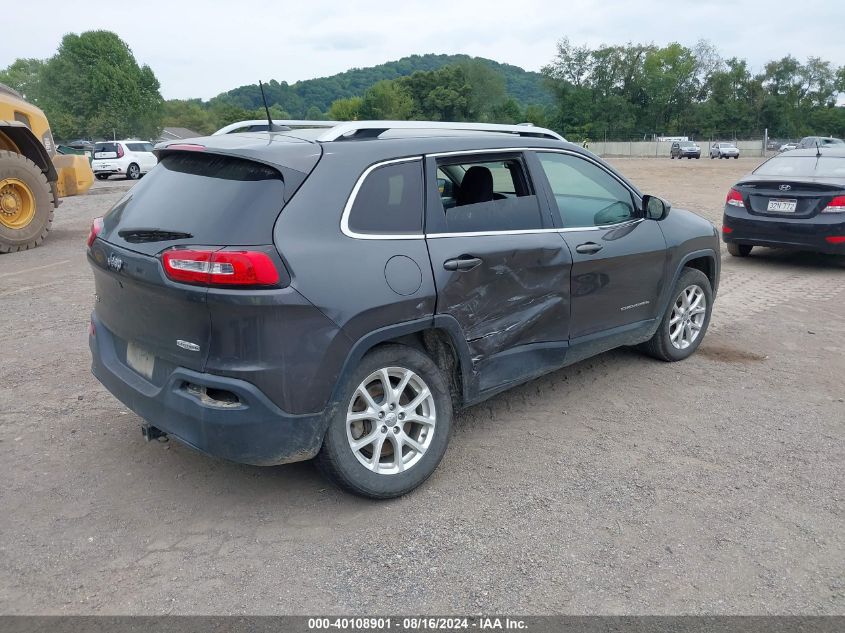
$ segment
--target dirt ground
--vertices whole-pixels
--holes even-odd
[[[270,468],[240,466],[200,455],[176,443],[143,442],[138,419],[102,388],[90,374],[87,329],[94,289],[83,251],[88,225],[120,197],[130,183],[111,180],[61,205],[48,241],[36,250],[0,257],[0,341],[0,612],[50,614],[514,613],[531,614],[845,614],[843,504],[845,449],[845,264],[842,259],[761,249],[746,261],[724,257],[722,283],[710,330],[698,354],[682,364],[663,364],[626,349],[610,352],[535,381],[459,414],[449,451],[437,472],[422,488],[399,500],[377,503],[349,496],[328,485],[309,463]],[[758,161],[671,161],[667,158],[612,161],[642,188],[718,222],[727,188]]]

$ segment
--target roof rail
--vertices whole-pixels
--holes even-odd
[[[273,119],[273,124],[281,127],[285,127],[293,129],[300,128],[331,128],[340,124],[340,122],[334,121],[310,120],[277,120]],[[227,134],[241,128],[253,126],[267,126],[267,119],[259,119],[255,120],[248,120],[236,122],[228,125],[214,132],[213,135],[218,135]]]
[[[561,135],[548,129],[534,126],[530,124],[509,125],[503,124],[455,122],[407,121],[384,121],[352,121],[335,124],[316,139],[321,142],[325,142],[349,139],[374,138],[387,131],[397,129],[428,131],[448,130],[457,131],[472,131],[513,134],[518,136],[543,138],[566,141]]]

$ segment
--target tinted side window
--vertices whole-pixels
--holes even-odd
[[[482,232],[542,229],[542,222],[538,200],[530,186],[522,158],[510,158],[504,160],[471,162],[463,158],[461,163],[445,162],[438,163],[438,176],[449,180],[447,188],[451,193],[450,197],[441,196],[448,232]]]
[[[572,155],[540,152],[538,156],[548,179],[558,207],[564,228],[601,226],[619,223],[636,217],[631,194],[615,177],[587,160]]]
[[[420,160],[379,166],[367,175],[356,196],[348,218],[348,228],[354,232],[368,234],[419,234],[422,230],[423,201],[422,164]]]
[[[145,152],[152,151],[150,144],[146,143],[127,143],[126,145],[130,151],[137,152]]]

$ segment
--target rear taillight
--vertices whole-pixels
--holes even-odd
[[[733,232],[733,229],[727,226],[723,226],[722,228],[722,232],[725,234],[728,234]]]
[[[92,222],[87,240],[87,247],[90,248],[101,231],[103,227],[103,221],[102,217],[96,217]]]
[[[838,213],[845,212],[845,196],[837,196],[832,199],[828,204],[822,211],[824,213]]]
[[[216,286],[249,285],[276,285],[279,281],[279,273],[270,257],[265,253],[254,251],[231,251],[188,249],[172,249],[162,253],[162,261],[165,272],[170,279],[187,283]]]
[[[829,243],[832,244],[845,244],[845,236],[829,236],[824,239]]]
[[[729,205],[739,207],[744,207],[744,203],[743,201],[742,194],[735,189],[731,188],[729,192],[726,199],[726,204]]]
[[[122,158],[124,155],[124,151],[122,145],[118,144],[117,147],[117,156],[118,158]]]

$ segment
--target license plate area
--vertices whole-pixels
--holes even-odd
[[[130,341],[127,345],[126,359],[128,366],[141,375],[149,380],[152,380],[155,364],[155,356],[135,343]]]
[[[773,199],[768,200],[767,211],[781,213],[794,213],[797,208],[797,199]]]

